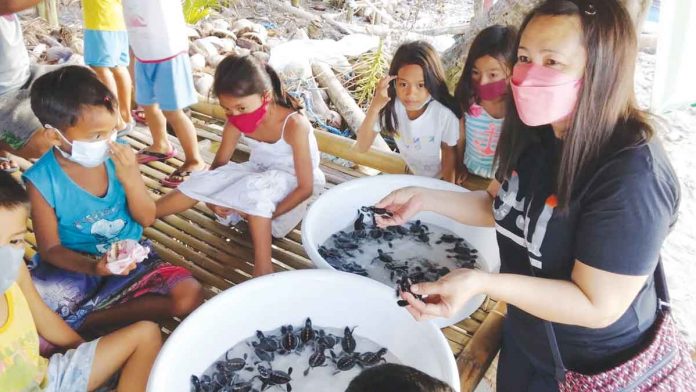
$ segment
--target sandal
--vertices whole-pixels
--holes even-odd
[[[13,164],[17,164],[9,158],[5,157],[0,157],[0,164],[5,163],[9,164],[9,168],[5,169],[1,169],[0,171],[2,171],[9,174],[13,174],[19,170],[19,166],[12,166]]]
[[[169,153],[161,153],[145,150],[140,150],[136,155],[137,162],[140,164],[146,164],[151,162],[160,161],[165,161],[173,157],[178,154],[177,148],[173,148]]]
[[[160,180],[160,183],[164,186],[170,188],[176,188],[188,179],[194,171],[183,171],[177,168],[174,172],[164,179]],[[194,172],[201,172],[207,170],[209,166],[205,165],[203,169]]]
[[[147,125],[147,123],[145,113],[143,109],[141,108],[136,108],[138,109],[133,109],[131,112],[133,119],[137,122],[142,124]]]

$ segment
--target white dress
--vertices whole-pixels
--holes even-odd
[[[280,139],[274,143],[261,142],[250,138],[243,137],[251,151],[249,161],[241,163],[231,162],[212,171],[193,173],[189,179],[178,187],[181,192],[194,199],[237,210],[250,215],[271,218],[278,203],[297,187],[292,147],[284,141],[284,131],[289,117],[298,112],[294,112],[287,116],[283,124]],[[283,237],[299,224],[305,213],[308,201],[304,201],[290,211],[272,220],[272,235],[277,238]],[[313,168],[314,194],[320,193],[325,183],[325,176],[319,167],[320,156],[315,136],[311,131],[308,137]],[[236,214],[225,218],[217,217],[222,224],[233,224],[242,219]]]

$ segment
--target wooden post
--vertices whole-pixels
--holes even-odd
[[[59,27],[57,8],[56,0],[41,0],[37,5],[37,9],[39,16],[46,20],[49,24],[49,26],[55,28]]]

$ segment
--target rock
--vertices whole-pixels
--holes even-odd
[[[194,38],[200,38],[201,36],[198,30],[191,26],[188,26],[186,27],[187,31],[187,36],[189,39]]]
[[[266,43],[265,39],[259,34],[254,32],[246,32],[241,35],[242,38],[248,39],[253,41],[257,43],[263,47]]]
[[[216,68],[219,64],[226,56],[221,54],[214,54],[216,55],[211,56],[206,59],[207,64],[212,68]]]
[[[306,31],[305,30],[300,28],[296,28],[290,35],[290,39],[293,40],[302,40],[309,39],[309,38]]]
[[[76,40],[71,43],[70,47],[73,51],[75,53],[80,54],[84,54],[84,41],[82,40]]]
[[[237,46],[252,51],[262,51],[263,47],[253,40],[252,40],[248,38],[238,38],[236,44],[237,42]]]
[[[215,45],[214,45],[209,41],[203,38],[194,40],[193,45],[198,51],[200,53],[207,59],[212,56],[218,54],[218,50]],[[206,37],[209,38],[211,37]]]
[[[268,63],[270,56],[268,53],[259,51],[254,51],[256,52],[252,52],[252,55],[264,63]]]
[[[234,50],[235,54],[239,56],[244,56],[252,54],[250,53],[252,52],[248,49],[237,46]]]
[[[254,31],[254,25],[256,24],[246,19],[239,19],[233,23],[229,29],[233,32],[238,35],[238,32],[243,30],[250,31]]]
[[[214,27],[212,23],[208,22],[203,22],[201,23],[200,24],[200,30],[203,36],[208,36],[213,31]]]
[[[205,67],[206,63],[206,59],[202,54],[198,53],[193,55],[190,58],[191,67],[192,71],[196,72],[197,71],[202,71]]]
[[[48,48],[46,52],[46,59],[48,63],[55,64],[61,64],[65,62],[72,56],[74,52],[69,48],[61,46],[53,46],[55,47]]]
[[[213,28],[219,30],[229,30],[230,26],[230,25],[226,20],[222,19],[217,19],[213,21],[212,22]]]
[[[237,37],[234,33],[228,30],[226,30],[214,29],[211,34],[220,38],[227,39],[231,39],[235,41],[236,41]]]
[[[206,73],[201,73],[194,76],[194,84],[196,91],[200,94],[205,97],[209,97],[211,92],[214,81],[214,77]]]

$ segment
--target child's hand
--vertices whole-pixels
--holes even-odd
[[[124,145],[110,141],[110,150],[112,159],[114,163],[117,177],[122,184],[126,184],[135,179],[139,179],[141,175],[135,154],[129,145]]]
[[[373,106],[377,109],[380,110],[386,106],[391,99],[388,93],[389,84],[398,77],[396,76],[387,75],[380,80],[375,90],[375,94],[373,98],[371,106]]]
[[[129,274],[133,270],[137,267],[135,260],[126,268],[118,274],[114,274],[108,267],[107,262],[108,254],[104,254],[100,260],[96,263],[95,268],[95,275],[100,276],[105,276],[120,275],[125,276]]]
[[[224,218],[236,212],[236,210],[231,208],[228,208],[220,206],[210,203],[206,203],[206,206],[211,210],[217,215]]]
[[[462,167],[457,168],[456,175],[456,184],[461,186],[465,182],[469,175],[468,169],[464,166],[462,164]]]

